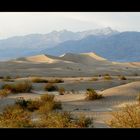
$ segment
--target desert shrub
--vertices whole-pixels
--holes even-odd
[[[46,95],[42,95],[41,97],[41,101],[42,105],[40,106],[39,111],[41,113],[48,113],[50,111],[57,109],[62,109],[62,107],[61,102],[57,101],[54,100],[54,95],[44,94]]]
[[[76,122],[77,126],[81,128],[85,127],[89,127],[92,123],[93,126],[93,119],[91,118],[83,116],[85,115],[80,115],[80,116],[75,119],[77,119]]]
[[[10,90],[5,89],[1,89],[3,90],[0,90],[0,97],[5,97],[9,95],[10,94],[11,94]]]
[[[49,83],[64,83],[64,80],[60,79],[56,79],[52,80],[49,80]]]
[[[100,94],[96,93],[97,92],[93,89],[87,89],[86,93],[86,97],[85,100],[94,100],[103,98],[104,97]]]
[[[30,100],[25,100],[25,99],[21,97],[17,99],[15,103],[15,104],[20,106],[20,107],[24,109],[27,108],[28,104],[32,103],[31,102]]]
[[[109,74],[105,74],[104,76],[104,80],[112,80],[112,78]]]
[[[32,86],[32,84],[28,81],[21,81],[23,82],[19,82],[15,84],[4,84],[2,87],[2,89],[6,89],[12,92],[13,93],[20,93],[27,92],[31,92]]]
[[[0,75],[0,79],[3,79],[5,77],[1,76]]]
[[[23,82],[19,82],[15,84],[16,93],[17,92],[31,92],[32,88],[32,85],[30,81],[21,81]]]
[[[54,95],[45,94],[40,97],[41,101],[45,102],[52,101],[50,102],[54,101]]]
[[[44,89],[47,91],[58,91],[58,87],[55,85],[51,83],[49,83],[45,85]]]
[[[18,106],[14,105],[12,106],[7,106],[4,110],[2,114],[0,116],[0,127],[7,128],[13,128],[28,127],[33,127],[31,123],[31,118],[30,114],[23,109]]]
[[[122,110],[114,112],[112,114],[113,117],[108,123],[109,126],[115,128],[139,128],[140,126],[140,110],[139,106],[135,105],[128,105],[126,106],[120,109]]]
[[[40,78],[33,78],[32,81],[34,83],[48,83],[48,80]]]
[[[80,117],[75,117],[69,112],[51,112],[47,114],[43,117],[41,119],[37,124],[38,124],[37,127],[38,127],[42,128],[40,127],[53,128],[80,128],[89,127],[92,123],[92,119],[87,118],[83,116],[81,119],[81,117],[79,118]]]
[[[94,77],[89,80],[91,81],[97,81],[99,79],[95,77]]]
[[[57,109],[62,109],[61,102],[55,101],[54,100],[54,95],[50,95],[47,94],[43,95],[42,95],[40,99],[36,100],[25,100],[25,99],[21,97],[16,100],[15,104],[21,107],[22,109],[27,110],[32,112],[37,110],[42,113],[48,113],[50,111]]]
[[[119,76],[119,79],[122,80],[127,80],[125,76]]]
[[[66,90],[62,87],[61,87],[58,89],[59,95],[64,95],[65,91]]]

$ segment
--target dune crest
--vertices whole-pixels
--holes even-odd
[[[50,58],[45,55],[38,55],[34,56],[26,57],[27,62],[28,61],[35,62],[44,62],[53,63],[54,61],[54,60]]]
[[[91,52],[89,53],[82,53],[80,54],[85,55],[93,58],[100,61],[106,60],[108,60],[104,58],[96,54],[96,53]]]

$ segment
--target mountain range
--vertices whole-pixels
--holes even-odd
[[[12,37],[7,39],[0,40],[0,60],[5,60],[34,55],[41,54],[46,54],[58,56],[63,54],[66,53],[83,53],[94,52],[103,57],[111,61],[129,62],[134,61],[140,61],[140,32],[136,32],[132,31],[121,32],[114,30],[109,27],[106,28],[91,30],[79,32],[74,32],[66,30],[58,31],[54,31],[50,33],[46,34],[31,34],[29,35]]]

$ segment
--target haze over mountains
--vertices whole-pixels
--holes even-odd
[[[47,54],[57,56],[61,55],[65,53],[81,53],[94,52],[107,59],[113,61],[127,62],[136,61],[140,61],[140,32],[119,32],[110,28],[111,27],[107,27],[107,28],[77,32],[73,32],[65,30],[59,31],[54,31],[50,33],[46,34],[32,34],[24,36],[19,36],[6,39],[0,40],[0,60],[5,60],[22,57],[35,55],[40,54]]]

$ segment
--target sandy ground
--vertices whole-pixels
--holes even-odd
[[[125,84],[106,89],[102,91],[97,90],[100,95],[101,93],[104,97],[103,99],[92,101],[85,101],[85,91],[83,90],[78,91],[80,92],[74,92],[76,93],[69,92],[69,94],[62,95],[58,95],[57,92],[49,92],[49,94],[55,94],[55,100],[61,101],[62,103],[63,110],[72,112],[74,115],[78,115],[83,114],[94,119],[94,127],[99,128],[108,128],[106,121],[110,120],[111,118],[111,112],[114,111],[120,107],[124,106],[126,104],[130,103],[134,103],[136,102],[136,98],[139,93],[140,89],[140,81],[135,81],[137,82],[132,82]],[[33,99],[40,98],[40,95],[47,93],[45,91],[33,90],[33,93],[26,93],[11,95],[5,98],[0,99],[0,111],[2,111],[5,106],[9,104],[13,104],[18,97],[23,97],[26,99]]]
[[[78,77],[83,76],[93,76],[101,74],[105,74],[107,73],[111,75],[122,75],[120,74],[127,75],[131,75],[139,74],[140,76],[140,64],[139,62],[135,63],[123,63],[111,62],[93,53],[78,54],[74,54],[68,53],[63,56],[59,57],[57,57],[46,55],[40,55],[23,58],[18,59],[5,62],[0,62],[0,76],[6,75],[5,76],[9,75],[14,77],[18,76],[22,77],[33,76],[46,76],[50,77],[54,76],[61,77],[70,77],[74,76]]]

